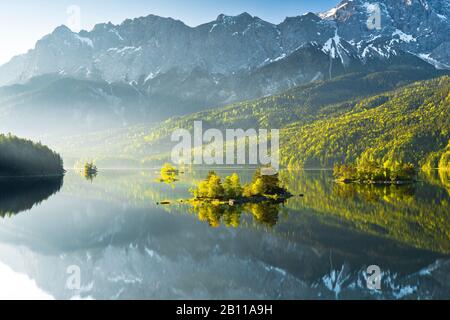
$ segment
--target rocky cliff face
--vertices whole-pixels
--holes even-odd
[[[247,13],[236,16],[219,15],[216,20],[193,28],[173,19],[150,16],[124,21],[121,25],[99,24],[90,31],[73,32],[63,25],[36,43],[35,48],[0,67],[0,120],[3,130],[20,133],[25,136],[45,133],[72,134],[81,130],[86,132],[126,126],[137,123],[158,121],[236,102],[277,94],[290,88],[317,80],[323,80],[354,72],[369,73],[395,69],[404,73],[406,79],[415,79],[410,74],[421,74],[420,79],[431,77],[439,73],[435,68],[450,69],[450,13],[448,1],[426,0],[383,0],[377,1],[348,0],[342,2],[330,11],[316,14],[312,13],[290,18],[277,25],[266,22]]]
[[[357,48],[359,56],[364,59],[368,57],[379,56],[388,57],[401,51],[410,52],[417,55],[439,67],[449,68],[450,64],[448,46],[450,39],[450,6],[448,1],[432,0],[391,0],[373,1],[350,0],[341,2],[336,8],[319,15],[324,19],[335,23],[340,36],[348,41]]]
[[[286,58],[305,45],[313,43],[332,58],[338,58],[345,67],[356,58],[364,63],[371,59],[385,60],[407,51],[440,68],[450,68],[450,6],[448,1],[432,0],[384,0],[376,1],[348,0],[342,2],[328,12],[317,14],[310,13],[300,16],[288,18],[277,26],[246,13],[235,16],[219,15],[215,21],[192,28],[177,20],[152,15],[125,21],[121,25],[105,24],[96,25],[93,30],[75,33],[63,26],[59,27],[51,34],[38,41],[35,48],[24,55],[13,58],[10,62],[0,67],[0,85],[23,82],[35,76],[50,73],[56,73],[85,78],[144,83],[175,68],[180,72],[187,73],[199,68],[211,75],[227,76],[240,72],[252,72],[264,66]]]

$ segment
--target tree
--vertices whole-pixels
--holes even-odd
[[[208,190],[209,182],[208,180],[204,180],[199,183],[197,188],[193,190],[194,197],[199,198],[204,198],[208,197]]]
[[[245,184],[243,188],[243,192],[242,193],[243,197],[247,197],[247,198],[252,196],[253,195],[252,190],[252,184]]]
[[[232,187],[231,178],[232,177],[228,177],[230,176],[226,177],[223,183],[224,194],[226,198],[230,198],[230,199],[235,197],[234,195],[234,191]]]
[[[94,163],[93,162],[89,162],[84,165],[84,169],[83,174],[86,179],[93,181],[93,179],[97,176],[98,170]]]
[[[222,198],[224,195],[224,189],[221,183],[221,180],[219,176],[214,173],[212,174],[211,174],[208,180],[208,193],[207,197],[210,198]]]
[[[0,175],[12,176],[21,175],[60,175],[64,174],[63,161],[59,155],[40,143],[35,143],[31,141],[19,138],[10,134],[6,135],[0,134]]]
[[[416,178],[416,173],[414,165],[410,163],[406,163],[396,160],[391,159],[387,160],[382,163],[372,159],[374,158],[360,157],[356,164],[345,165],[335,165],[333,173],[335,178],[342,182],[390,182],[403,181],[412,181]]]
[[[228,199],[238,198],[242,196],[242,189],[239,176],[235,173],[232,174],[232,175],[225,178],[223,185],[225,197]]]
[[[223,186],[222,186],[220,177],[213,171],[210,171],[207,178],[199,183],[197,188],[192,190],[192,192],[196,198],[209,198],[216,199],[223,198],[225,194]]]
[[[250,197],[256,195],[272,195],[284,193],[285,189],[281,188],[278,174],[270,176],[268,175],[261,175],[261,171],[258,169],[255,173],[252,181],[253,182],[242,187],[239,176],[235,173],[225,178],[223,184],[222,183],[220,177],[213,171],[209,172],[207,178],[198,184],[197,188],[190,190],[196,198],[206,198],[227,200],[236,199],[243,197]]]
[[[280,186],[279,176],[278,173],[271,175],[262,175],[260,169],[258,168],[255,173],[253,177],[251,187],[251,191],[252,195],[256,195],[271,194],[269,195],[277,194],[283,191],[283,190]]]
[[[251,191],[252,195],[263,195],[265,192],[265,187],[264,182],[262,178],[258,178],[252,185],[251,187]]]
[[[172,183],[178,180],[177,178],[179,174],[179,170],[178,170],[170,164],[169,163],[165,163],[161,169],[161,182]]]

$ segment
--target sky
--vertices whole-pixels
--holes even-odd
[[[244,11],[268,21],[278,23],[288,16],[296,16],[308,12],[320,12],[325,11],[335,6],[340,0],[183,0],[39,0],[1,0],[0,5],[0,65],[10,60],[13,56],[24,53],[33,48],[36,42],[45,35],[50,33],[58,26],[64,24],[74,29],[80,29],[90,30],[95,24],[110,21],[116,25],[128,18],[134,18],[151,14],[178,19],[191,26],[195,26],[213,20],[221,13],[229,15],[236,15]],[[72,19],[78,15],[80,19]]]

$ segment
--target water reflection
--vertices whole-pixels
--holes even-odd
[[[44,201],[60,190],[63,184],[63,177],[47,177],[45,178],[0,178],[0,217],[9,217],[30,209]]]
[[[450,254],[450,201],[444,185],[432,185],[424,176],[422,182],[408,186],[391,186],[343,185],[330,182],[329,173],[306,174],[301,172],[295,175],[289,175],[285,171],[284,176],[290,192],[305,192],[305,198],[288,200],[288,207],[297,210],[308,208],[315,210],[321,222],[327,224],[333,223],[338,227],[350,228],[368,234],[384,238],[388,238],[419,249],[429,250],[446,254]]]
[[[189,206],[189,211],[197,216],[200,221],[207,222],[211,227],[216,228],[220,227],[222,225],[235,228],[239,227],[241,223],[241,218],[243,214],[252,216],[254,221],[259,224],[269,228],[273,227],[277,224],[279,213],[285,209],[282,204],[276,204],[267,202],[257,203],[250,203],[242,205],[237,205],[219,204],[198,202]]]
[[[428,179],[407,188],[342,186],[333,183],[329,172],[282,172],[281,177],[290,192],[297,195],[283,204],[273,205],[261,204],[238,206],[225,205],[192,207],[186,204],[159,206],[155,203],[167,199],[173,203],[190,197],[188,189],[205,176],[205,172],[194,172],[181,176],[174,186],[156,181],[160,173],[103,171],[92,185],[76,172],[68,174],[61,192],[39,206],[35,206],[29,214],[18,215],[10,219],[0,219],[0,261],[35,280],[39,287],[57,298],[89,297],[101,299],[159,298],[172,299],[231,299],[302,298],[307,299],[328,298],[387,298],[391,299],[412,298],[450,298],[449,225],[450,197],[438,174],[434,183]],[[381,292],[369,291],[365,284],[365,269],[372,264],[379,265],[383,273]],[[82,288],[73,292],[66,288],[67,266],[78,265],[82,271]],[[246,172],[241,172],[244,181]]]
[[[383,239],[417,249],[430,251],[440,254],[450,254],[450,199],[446,185],[441,183],[443,174],[436,171],[433,176],[435,180],[431,180],[429,174],[421,176],[421,182],[413,185],[396,186],[346,185],[333,183],[331,173],[326,171],[301,171],[295,172],[281,171],[280,178],[289,191],[295,195],[284,204],[275,205],[265,204],[249,204],[242,206],[199,204],[195,206],[186,205],[171,205],[158,208],[176,215],[183,214],[195,215],[197,219],[205,222],[213,227],[250,228],[265,227],[279,233],[289,230],[282,236],[292,239],[302,231],[303,241],[328,243],[329,236],[322,232],[316,235],[313,231],[319,224],[322,229],[331,228],[340,232],[348,232],[361,234],[365,237],[376,237],[375,244]],[[181,177],[174,186],[155,182],[157,176],[145,172],[126,175],[106,172],[99,178],[95,189],[89,190],[83,185],[70,181],[67,186],[73,194],[83,197],[93,197],[112,202],[120,202],[135,206],[143,207],[156,206],[157,202],[168,200],[173,203],[177,203],[179,199],[187,199],[191,197],[188,190],[204,177],[205,171],[194,171]],[[238,172],[244,183],[250,181],[253,172]],[[359,243],[340,243],[341,248],[347,250]],[[340,242],[336,239],[329,241],[330,245]],[[223,172],[224,177],[231,172]],[[378,251],[383,254],[381,246]]]
[[[450,195],[450,170],[428,170],[422,173],[422,175],[423,179],[434,186],[443,188],[447,190],[449,197]]]
[[[391,201],[406,202],[410,201],[414,198],[416,189],[414,184],[396,185],[384,185],[362,184],[347,184],[337,183],[333,185],[332,193],[337,197],[343,198],[348,201],[358,201],[358,197],[365,201],[374,203],[380,201],[393,202]]]
[[[450,254],[450,202],[445,177],[442,172],[427,173],[422,176],[422,181],[416,184],[398,185],[366,185],[333,183],[330,172],[324,171],[311,172],[303,171],[294,172],[282,171],[280,177],[290,192],[296,195],[302,194],[303,196],[294,196],[285,203],[276,205],[265,203],[236,206],[221,204],[201,203],[174,208],[166,207],[166,211],[183,213],[187,211],[216,229],[221,226],[237,228],[243,223],[247,226],[249,222],[244,218],[250,216],[256,224],[271,228],[275,227],[279,221],[280,214],[284,213],[292,228],[301,228],[308,220],[301,214],[313,212],[315,222],[335,228],[359,232],[364,234],[392,240],[422,250],[429,250],[442,254]],[[196,176],[201,174],[193,173],[189,181],[185,181],[184,188],[197,183]]]
[[[82,174],[84,178],[92,183],[96,177],[97,177],[98,173],[97,171],[90,171],[84,170],[82,173]]]

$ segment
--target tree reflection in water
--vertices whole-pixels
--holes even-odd
[[[97,171],[88,171],[84,170],[82,173],[82,174],[86,180],[90,181],[92,183],[95,178],[97,177],[98,173]]]
[[[300,199],[294,198],[286,204],[292,210],[302,210],[309,209],[314,210],[318,218],[326,224],[334,223],[336,227],[346,226],[368,234],[391,239],[418,248],[446,254],[450,254],[450,204],[442,173],[434,172],[441,177],[435,177],[435,183],[430,182],[430,177],[421,175],[417,184],[402,185],[379,186],[363,184],[343,184],[330,182],[329,173],[324,172],[313,175],[309,175],[302,171],[295,175],[284,171],[281,177],[285,179],[287,187],[295,193],[304,193],[305,197]]]
[[[252,227],[265,226],[276,232],[281,232],[285,229],[309,231],[313,226],[307,223],[317,223],[339,230],[362,233],[367,236],[377,237],[419,249],[446,255],[450,254],[450,210],[448,172],[436,171],[429,174],[421,173],[416,184],[396,185],[342,184],[334,183],[330,171],[295,171],[281,170],[280,175],[281,181],[294,196],[281,204],[272,204],[262,203],[233,206],[226,204],[202,203],[192,204],[187,207],[190,212],[213,227],[225,226],[227,227],[250,226],[249,221],[253,221]],[[182,208],[174,209],[185,212]],[[293,233],[289,233],[289,237],[293,237]],[[169,206],[164,209],[170,211]],[[286,214],[281,215],[284,210]]]
[[[29,178],[0,178],[0,217],[9,217],[17,214],[21,212],[29,210],[36,205],[46,200],[60,190],[63,184],[63,177]]]
[[[199,202],[191,204],[190,212],[196,214],[201,221],[208,222],[210,226],[216,228],[222,225],[229,227],[237,228],[241,223],[241,218],[243,214],[250,214],[256,223],[270,228],[276,225],[278,221],[279,213],[284,210],[283,204],[279,203],[275,204],[266,202],[256,203],[249,203],[242,205],[233,205],[214,203]]]

